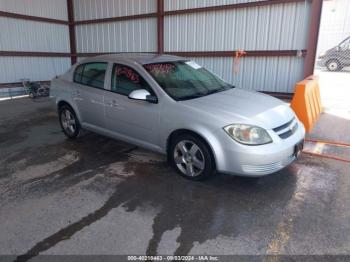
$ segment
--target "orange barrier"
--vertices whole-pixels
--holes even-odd
[[[320,94],[319,81],[317,76],[311,76],[306,79],[296,84],[295,93],[291,103],[291,106],[300,120],[304,125],[307,132],[311,131],[315,123],[318,119],[320,114],[323,111],[322,106]]]

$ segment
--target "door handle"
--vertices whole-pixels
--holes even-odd
[[[78,101],[82,101],[83,99],[81,97],[80,91],[74,91],[73,93],[72,91],[72,96],[73,100]]]
[[[89,100],[94,104],[103,105],[103,102],[100,102],[94,99]]]
[[[80,91],[75,91],[71,94],[74,96],[80,96]]]
[[[118,107],[119,105],[116,100],[112,100],[112,101],[106,103],[107,106],[112,107]]]
[[[114,107],[118,107],[119,105],[116,100],[112,100],[112,104]]]

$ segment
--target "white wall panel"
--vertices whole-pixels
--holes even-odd
[[[338,45],[341,41],[350,36],[350,0],[335,0],[333,1],[324,1],[323,6],[318,45],[318,54],[322,53],[329,49]]]
[[[24,20],[0,17],[0,50],[5,51],[27,51],[50,52],[69,52],[69,35],[68,26]]]
[[[17,82],[24,78],[28,78],[33,81],[47,80],[51,79],[57,75],[61,74],[68,70],[70,66],[70,58],[47,58],[19,57],[0,57],[0,83],[4,83]]]
[[[232,4],[245,3],[262,1],[264,0],[165,0],[165,10],[169,11],[172,10],[177,10],[195,8],[207,7],[212,6],[223,5]]]
[[[75,18],[77,20],[86,20],[104,18],[122,16],[134,15],[139,14],[152,13],[157,11],[157,0],[74,0]]]
[[[43,17],[58,19],[63,20],[68,20],[67,15],[67,9],[66,5],[68,0],[0,0],[0,10],[3,11],[22,14],[27,15]]]
[[[0,51],[21,51],[44,52],[69,52],[69,35],[68,26],[42,22],[0,17]],[[0,57],[0,83],[6,83],[17,82],[24,78],[28,78],[35,81],[52,79],[56,74],[61,74],[70,67],[70,58],[17,57]],[[0,0],[0,10],[3,11],[22,14],[63,20],[68,20],[67,15],[67,0]]]
[[[155,52],[157,49],[157,28],[156,26],[157,22],[155,18],[148,18],[146,19],[140,19],[128,21],[117,22],[86,25],[80,25],[76,27],[77,43],[77,48],[78,52],[151,52]]]
[[[304,60],[299,57],[246,57],[240,59],[237,75],[234,73],[233,64],[233,58],[191,58],[201,65],[220,76],[222,78],[237,87],[250,90],[293,93],[295,84],[296,82],[300,81],[303,73],[303,66]]]
[[[171,16],[165,18],[165,51],[224,51],[241,49],[246,50],[298,50],[305,49],[306,45],[308,26],[310,6],[309,2],[282,4],[269,6],[239,9],[223,11]]]
[[[188,14],[165,17],[165,51],[220,51],[241,49],[246,50],[300,50],[306,47],[311,2],[307,1],[299,3],[280,4],[269,6],[246,8],[212,12]],[[195,58],[198,63],[202,64],[238,87],[253,90],[279,92],[293,92],[295,83],[302,78],[304,59],[299,57],[245,57],[240,60],[239,72],[236,76],[233,72],[233,58]],[[157,52],[157,21],[154,17],[136,20],[96,24],[80,25],[76,27],[77,52]],[[69,52],[68,28],[67,26],[5,18],[0,18],[0,50],[29,51]],[[33,80],[47,80],[67,70],[70,66],[70,58],[44,58],[0,57],[0,83],[7,82],[16,82],[23,78],[29,78]],[[74,0],[75,12],[75,17],[77,21],[157,12],[157,0]],[[38,16],[67,20],[66,0],[0,0],[0,10]],[[165,0],[165,10],[173,10],[260,1],[261,0]]]

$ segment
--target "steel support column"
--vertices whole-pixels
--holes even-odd
[[[67,10],[68,14],[69,32],[70,47],[71,59],[71,63],[72,65],[76,63],[77,61],[76,39],[75,30],[74,8],[73,0],[67,0]]]
[[[308,37],[307,50],[304,65],[304,76],[305,78],[313,74],[314,72],[314,68],[315,64],[317,47],[321,18],[323,0],[313,0],[312,2],[311,13],[311,17]]]
[[[157,51],[159,54],[163,54],[164,52],[164,0],[158,0],[157,3]]]

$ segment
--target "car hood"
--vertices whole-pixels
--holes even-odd
[[[332,48],[327,50],[326,52],[325,50],[325,53],[326,55],[334,52],[338,50],[336,49],[339,47],[336,46]]]
[[[236,88],[231,90],[210,95],[199,98],[180,102],[194,110],[199,111],[207,116],[215,119],[221,122],[220,124],[225,125],[236,123],[250,124],[262,127],[266,129],[270,129],[275,128],[284,124],[291,120],[295,115],[288,105],[282,101],[271,96],[256,92]]]

